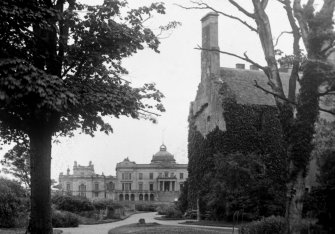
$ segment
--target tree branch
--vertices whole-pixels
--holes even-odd
[[[292,101],[285,97],[279,95],[271,91],[270,91],[259,85],[258,84],[256,80],[254,80],[255,84],[254,85],[255,87],[260,89],[266,93],[269,94],[273,95],[275,97],[285,101],[293,105],[297,106],[298,104],[296,102]],[[322,108],[318,107],[319,111],[320,111],[334,115],[335,115],[335,112],[327,109]]]
[[[290,0],[283,0],[284,8],[286,11],[292,31],[293,37],[293,52],[294,56],[293,65],[289,80],[289,84],[288,97],[291,101],[295,101],[296,97],[296,83],[299,77],[299,73],[301,58],[301,52],[299,43],[300,41],[301,36],[299,31],[299,27],[298,27],[294,18],[293,11]]]
[[[207,49],[203,48],[198,45],[199,46],[193,49],[195,49],[207,51],[217,52],[231,56],[238,58],[254,65],[265,72],[269,72],[268,71],[267,67],[262,66],[259,64],[250,59],[247,55],[245,51],[244,56],[244,57],[238,55],[233,53],[230,53],[228,52],[215,49]]]
[[[301,4],[301,0],[294,0],[293,7],[294,15],[297,20],[300,27],[301,36],[305,46],[306,50],[308,49],[308,31],[309,31],[308,27],[307,22],[304,18],[303,14],[303,10]]]
[[[217,10],[209,5],[205,3],[201,2],[191,1],[192,3],[197,5],[198,6],[194,6],[188,7],[177,4],[174,4],[184,9],[190,10],[191,9],[206,9],[211,10],[214,12],[224,16],[235,20],[238,21],[247,27],[252,31],[257,32],[257,29],[238,17],[224,13],[224,12]]]
[[[247,16],[253,19],[255,19],[255,18],[254,14],[249,12],[246,10],[240,5],[233,0],[229,0],[230,3],[234,6],[241,12]]]
[[[276,40],[274,47],[276,47],[278,44],[280,37],[285,34],[293,34],[293,32],[291,31],[284,31],[280,33]]]

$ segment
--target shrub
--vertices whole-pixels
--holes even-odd
[[[241,234],[280,234],[285,233],[286,225],[285,220],[283,217],[277,216],[269,216],[271,217],[264,218],[258,221],[255,221],[241,226],[240,231]]]
[[[174,206],[171,206],[167,208],[165,217],[168,218],[182,218],[182,212]]]
[[[161,205],[163,206],[159,206],[157,210],[159,215],[165,215],[165,218],[182,218],[182,213],[176,205]]]
[[[27,221],[29,206],[29,200],[26,196],[26,191],[21,187],[19,183],[14,181],[3,178],[0,178],[0,227],[7,228],[18,227],[25,226]]]
[[[76,196],[61,195],[57,195],[52,198],[52,203],[55,204],[56,208],[59,210],[68,211],[74,213],[79,213],[93,211],[94,207],[92,203],[87,198]]]
[[[52,213],[52,226],[56,228],[61,227],[78,227],[79,223],[79,221],[78,217],[74,214],[70,212],[64,211],[53,210]]]
[[[135,207],[136,210],[139,211],[148,211],[152,212],[156,211],[156,206],[147,204],[136,204]]]
[[[166,215],[166,211],[169,206],[170,205],[163,204],[161,205],[160,205],[156,208],[156,212],[157,211],[159,215]]]

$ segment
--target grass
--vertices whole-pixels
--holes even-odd
[[[188,221],[182,222],[179,224],[192,225],[208,226],[225,227],[232,227],[234,226],[234,224],[230,222],[221,221],[217,221],[205,220],[198,221],[194,220],[196,221]],[[238,226],[239,225],[235,225],[236,226]]]
[[[158,234],[156,233],[163,234],[227,234],[231,234],[231,231],[226,231],[221,229],[199,228],[191,227],[187,227],[168,225],[162,225],[155,223],[149,223],[145,224],[132,224],[123,226],[109,230],[108,234],[127,234],[131,233],[132,234]]]

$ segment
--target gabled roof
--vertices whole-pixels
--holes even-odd
[[[220,79],[222,82],[229,96],[234,98],[238,104],[251,105],[266,105],[275,106],[273,95],[267,94],[262,90],[254,86],[255,81],[262,87],[266,89],[271,90],[268,84],[268,79],[263,71],[257,70],[252,70],[229,68],[224,68],[220,67]],[[290,73],[280,73],[281,78],[283,85],[284,92],[287,93],[288,91],[289,77]],[[227,94],[223,93],[223,95],[227,95]]]

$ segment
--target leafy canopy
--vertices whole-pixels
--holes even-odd
[[[34,129],[39,126],[48,126],[53,133],[57,132],[62,135],[72,134],[74,130],[80,129],[85,133],[90,134],[99,129],[107,133],[112,131],[111,126],[105,122],[103,116],[111,116],[118,117],[122,115],[138,118],[142,114],[153,113],[148,110],[154,108],[159,111],[164,111],[161,101],[163,94],[156,89],[154,84],[146,84],[140,88],[132,88],[128,82],[120,77],[128,72],[121,64],[121,60],[132,55],[146,46],[158,52],[159,41],[151,29],[144,26],[143,22],[155,13],[164,14],[165,9],[162,3],[154,3],[147,7],[141,7],[137,9],[128,9],[126,1],[106,0],[99,6],[89,6],[78,3],[74,0],[47,0],[43,1],[3,0],[0,4],[0,74],[0,132],[5,142],[22,139]]]

